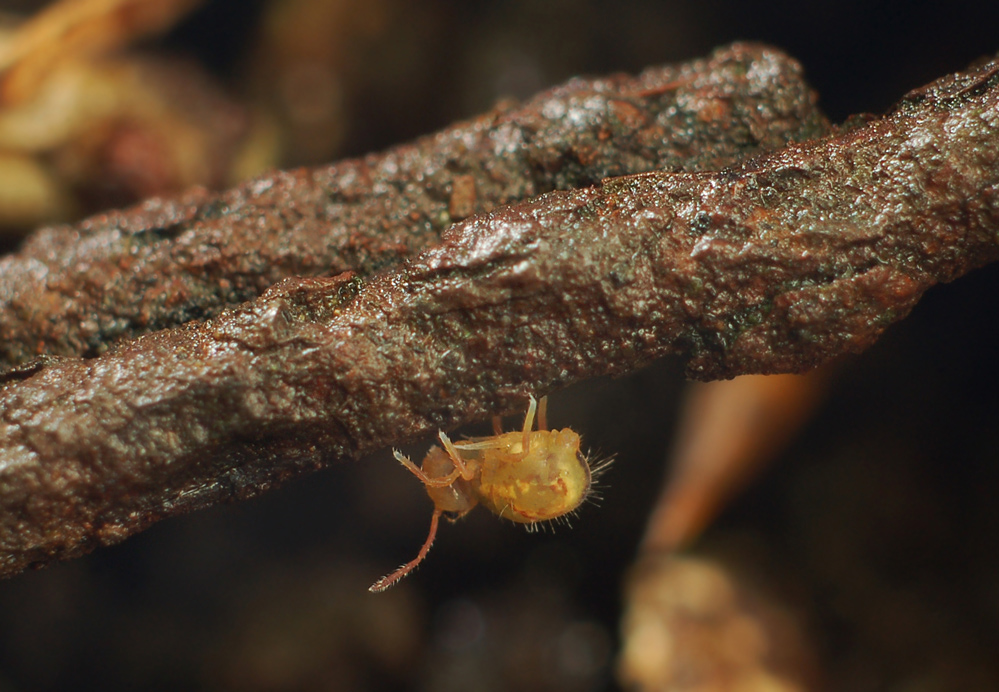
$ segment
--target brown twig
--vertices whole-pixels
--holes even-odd
[[[500,109],[386,153],[318,168],[275,173],[218,195],[196,190],[176,200],[152,200],[133,209],[101,215],[78,225],[45,229],[36,233],[19,253],[0,261],[0,367],[22,364],[40,355],[94,356],[118,340],[217,314],[223,307],[256,297],[279,280],[293,276],[333,275],[350,269],[364,276],[394,264],[435,242],[452,221],[554,189],[566,189],[598,183],[604,177],[653,170],[704,170],[720,168],[756,153],[826,133],[827,126],[796,62],[774,48],[738,43],[691,63],[650,69],[640,75],[574,80],[540,95],[520,107]]]
[[[683,354],[691,374],[705,379],[754,372],[803,371],[840,354],[862,350],[911,309],[925,290],[999,257],[999,60],[913,91],[887,116],[817,142],[795,145],[718,173],[653,173],[610,180],[595,188],[553,193],[456,224],[432,247],[400,266],[369,279],[287,279],[253,301],[206,321],[141,337],[95,359],[54,363],[0,390],[0,562],[5,573],[121,539],[164,516],[258,493],[282,479],[333,461],[353,457],[440,427],[446,428],[520,406],[529,392],[540,394],[583,378],[628,372],[666,354]]]

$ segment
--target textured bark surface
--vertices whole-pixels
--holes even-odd
[[[78,225],[44,229],[34,234],[20,252],[0,261],[0,367],[19,365],[41,355],[94,356],[119,339],[215,315],[224,307],[253,298],[284,277],[334,275],[349,270],[365,275],[399,262],[435,242],[453,221],[551,190],[590,186],[605,177],[654,170],[705,170],[722,168],[745,156],[824,134],[828,127],[796,62],[779,51],[759,45],[737,44],[690,63],[650,69],[639,75],[573,80],[516,107],[503,108],[388,152],[324,167],[275,173],[218,195],[196,190],[179,199],[150,201],[132,209],[98,216]]]
[[[800,371],[871,344],[890,323],[905,316],[926,289],[998,258],[999,248],[999,62],[992,62],[913,91],[887,116],[819,141],[795,145],[718,173],[652,173],[610,180],[590,189],[553,193],[456,224],[432,247],[396,268],[364,280],[357,277],[287,279],[256,299],[207,321],[141,337],[92,360],[68,359],[13,374],[0,396],[0,564],[5,573],[117,541],[164,516],[262,492],[273,483],[338,459],[350,458],[428,432],[520,407],[528,393],[541,394],[583,378],[628,372],[666,354],[682,354],[696,378],[727,377],[743,373]]]

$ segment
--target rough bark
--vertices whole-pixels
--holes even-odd
[[[909,93],[890,114],[834,136],[784,149],[717,173],[652,173],[609,180],[594,188],[550,194],[457,223],[436,244],[400,266],[367,279],[354,277],[287,279],[260,297],[207,321],[144,336],[91,360],[70,359],[15,373],[0,394],[0,567],[6,573],[122,539],[164,516],[262,492],[277,481],[336,460],[351,458],[423,433],[522,407],[525,397],[598,375],[626,373],[664,355],[681,354],[694,377],[728,377],[743,373],[800,371],[871,344],[890,323],[905,316],[926,289],[998,258],[999,248],[999,62],[993,61]]]
[[[518,107],[505,107],[388,152],[317,168],[274,173],[218,195],[196,190],[179,199],[149,201],[129,210],[100,215],[78,225],[42,229],[17,254],[0,261],[0,367],[22,364],[39,355],[94,356],[120,339],[215,315],[221,308],[254,298],[283,277],[332,275],[349,270],[365,275],[394,264],[435,242],[452,221],[551,190],[587,186],[610,176],[654,170],[704,170],[721,168],[746,156],[826,133],[827,123],[815,106],[815,96],[802,78],[800,66],[781,52],[761,45],[738,44],[719,50],[707,59],[648,70],[639,75],[573,80]]]

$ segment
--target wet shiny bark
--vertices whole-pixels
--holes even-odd
[[[868,346],[893,322],[905,316],[925,290],[999,257],[999,61],[913,91],[887,115],[831,137],[782,149],[715,173],[660,172],[612,179],[592,188],[552,193],[456,223],[432,246],[393,269],[367,277],[291,278],[277,284],[258,298],[208,320],[126,341],[98,358],[58,361],[16,374],[0,392],[0,559],[5,573],[119,540],[165,516],[261,492],[288,477],[426,433],[521,407],[528,393],[539,395],[585,378],[629,372],[667,354],[683,357],[693,377],[714,378],[753,372],[796,372]]]
[[[216,195],[197,189],[178,199],[151,200],[133,208],[97,216],[79,224],[36,231],[21,251],[0,261],[0,367],[22,364],[40,355],[95,356],[120,339],[216,315],[222,308],[253,298],[286,277],[332,275],[349,270],[366,275],[395,264],[438,241],[442,231],[454,221],[548,191],[591,185],[606,177],[655,170],[705,170],[721,168],[749,155],[824,134],[828,127],[796,62],[777,50],[758,45],[737,44],[690,63],[648,69],[640,75],[571,80],[518,106],[508,105],[414,142],[382,153],[317,168],[277,172]]]

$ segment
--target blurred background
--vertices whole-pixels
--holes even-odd
[[[665,474],[686,387],[679,362],[663,361],[629,378],[586,382],[550,397],[550,424],[574,427],[597,456],[616,455],[596,503],[588,505],[566,526],[530,534],[481,510],[442,528],[428,560],[400,585],[379,596],[366,593],[371,582],[413,556],[426,535],[432,505],[418,482],[386,453],[302,478],[257,500],[167,521],[115,547],[0,583],[0,692],[39,690],[600,690],[621,688],[687,690],[999,690],[999,394],[998,268],[992,267],[930,292],[916,310],[867,353],[836,364],[820,388],[814,413],[683,556],[710,577],[674,577],[687,563],[669,562],[663,588],[676,594],[693,585],[710,612],[697,620],[741,655],[761,646],[760,662],[717,663],[718,676],[654,675],[622,654],[621,615],[642,606],[638,591],[657,556],[635,557]],[[160,3],[164,12],[135,40],[110,32],[107,45],[129,45],[116,59],[50,78],[75,100],[36,99],[14,80],[6,81],[0,129],[0,246],[9,252],[27,229],[199,184],[220,188],[269,168],[317,164],[390,146],[487,109],[501,98],[523,98],[576,74],[624,71],[696,57],[737,38],[771,42],[800,60],[828,115],[837,123],[853,112],[882,112],[908,90],[999,50],[999,3],[792,3],[603,1],[189,0]],[[714,666],[713,639],[672,611],[663,616],[659,661],[684,655]],[[6,32],[48,3],[4,0],[0,8]],[[653,596],[657,609],[703,612]],[[422,458],[430,440],[403,451]]]

